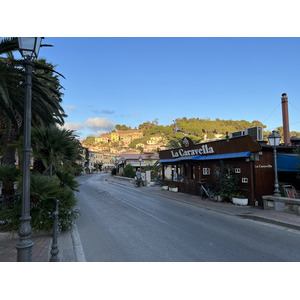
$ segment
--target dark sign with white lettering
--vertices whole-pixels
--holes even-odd
[[[233,138],[226,140],[225,139],[204,143],[194,144],[190,138],[184,137],[182,141],[182,147],[167,150],[163,150],[159,152],[160,159],[167,159],[183,157],[188,157],[198,155],[204,156],[208,155],[225,154],[229,153],[248,152],[256,152],[261,151],[261,146],[256,142],[248,135],[239,137]]]

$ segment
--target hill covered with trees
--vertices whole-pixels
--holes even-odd
[[[146,144],[149,139],[154,136],[158,136],[162,138],[163,143],[168,147],[175,147],[179,146],[179,142],[184,136],[188,136],[196,143],[211,140],[225,138],[228,131],[228,135],[233,132],[244,130],[248,128],[260,126],[264,129],[264,139],[267,140],[267,136],[272,132],[268,131],[265,131],[266,125],[257,120],[251,122],[244,120],[226,120],[218,119],[212,120],[209,118],[202,119],[198,118],[189,118],[183,117],[175,120],[176,123],[180,131],[174,132],[174,124],[164,126],[159,124],[157,119],[151,122],[149,121],[143,123],[138,126],[138,129],[143,131],[143,137],[133,140],[129,145],[130,148],[135,148],[139,143]],[[132,130],[131,127],[117,124],[113,132],[121,130]],[[95,137],[87,137],[83,142],[91,146],[95,141]],[[300,132],[291,131],[291,136],[296,136],[300,137]],[[276,128],[283,137],[282,127]]]

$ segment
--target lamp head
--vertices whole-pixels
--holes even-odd
[[[276,131],[274,130],[273,129],[272,134],[271,133],[268,137],[269,142],[271,146],[275,146],[275,147],[279,146],[280,141],[281,137],[278,133],[274,132]]]
[[[23,58],[36,59],[38,56],[42,38],[40,37],[19,37],[18,40],[19,50]]]

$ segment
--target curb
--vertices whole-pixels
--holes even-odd
[[[70,231],[74,250],[76,262],[86,262],[86,260],[84,252],[79,235],[76,224],[74,224]]]
[[[284,227],[297,230],[300,230],[300,226],[297,225],[284,222],[275,220],[262,217],[258,216],[242,215],[235,215],[237,216],[246,219],[251,219],[253,220],[262,222],[267,223],[273,224],[275,225]]]

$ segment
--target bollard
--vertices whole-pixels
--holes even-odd
[[[52,248],[50,253],[51,253],[50,263],[51,262],[59,262],[58,253],[59,253],[57,241],[58,231],[58,218],[59,214],[58,210],[59,200],[56,200],[56,209],[54,213],[53,214],[53,220],[54,218],[53,225],[53,239],[51,248]]]

